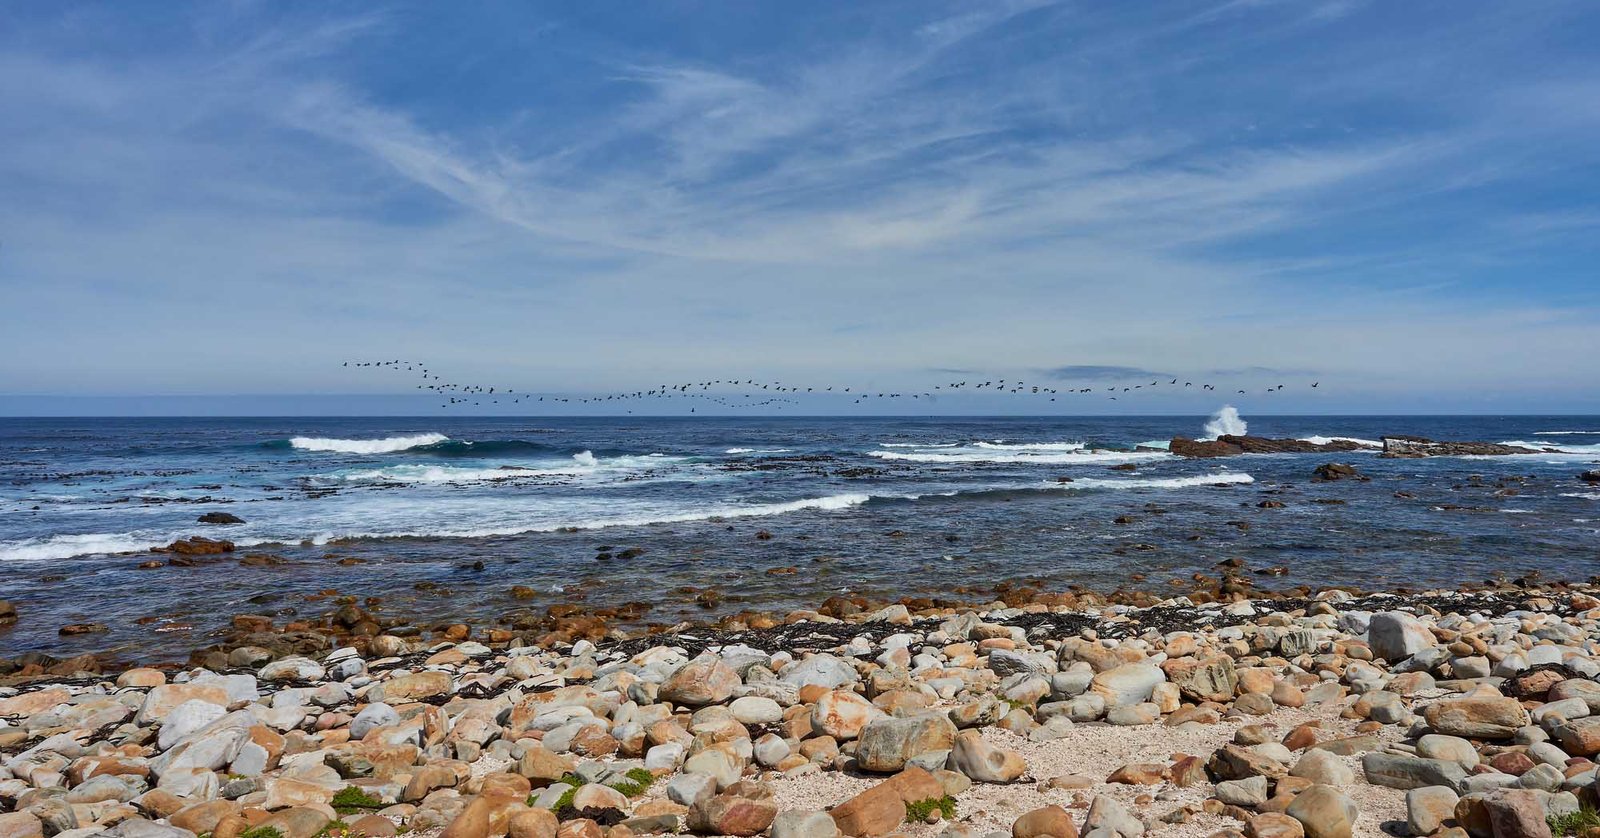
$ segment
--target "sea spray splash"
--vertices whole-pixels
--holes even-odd
[[[1225,405],[1211,416],[1204,426],[1202,440],[1214,440],[1223,435],[1243,436],[1247,433],[1247,424],[1242,418],[1236,408],[1231,405]]]

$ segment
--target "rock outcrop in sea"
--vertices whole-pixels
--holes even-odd
[[[1177,436],[1170,441],[1168,450],[1175,455],[1196,458],[1224,457],[1245,454],[1272,454],[1338,452],[1377,450],[1374,446],[1352,440],[1334,440],[1324,443],[1295,439],[1276,439],[1263,437],[1228,435],[1224,434],[1213,440],[1195,440]]]
[[[1174,455],[1193,458],[1209,458],[1253,454],[1287,454],[1362,451],[1381,451],[1381,456],[1388,458],[1421,458],[1437,456],[1494,456],[1559,453],[1559,448],[1535,448],[1497,443],[1466,441],[1437,441],[1421,437],[1399,435],[1382,437],[1382,447],[1358,440],[1338,439],[1320,442],[1298,439],[1283,439],[1225,434],[1209,440],[1198,440],[1174,436],[1167,449]]]
[[[1488,456],[1519,455],[1557,452],[1558,449],[1537,449],[1520,446],[1483,442],[1436,441],[1421,437],[1407,436],[1386,436],[1381,439],[1384,444],[1382,457],[1391,458],[1421,458],[1437,456]]]

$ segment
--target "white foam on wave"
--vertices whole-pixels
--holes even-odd
[[[880,443],[880,447],[889,448],[950,448],[959,447],[962,443]]]
[[[1560,497],[1600,500],[1600,492],[1579,492],[1577,493],[1562,493]]]
[[[355,439],[295,437],[290,440],[291,448],[307,451],[359,454],[373,454],[392,453],[448,441],[449,437],[443,434],[431,432],[417,435],[392,437],[381,439]]]
[[[1248,426],[1241,416],[1236,408],[1231,405],[1225,405],[1212,415],[1203,427],[1202,440],[1215,440],[1222,435],[1242,436],[1246,434]]]
[[[1175,489],[1255,482],[1249,474],[1231,472],[1166,478],[1083,478],[1067,484],[1032,483],[939,493],[871,495],[863,493],[846,493],[779,502],[707,506],[676,503],[619,503],[611,498],[580,496],[554,499],[548,504],[515,494],[488,496],[482,494],[404,499],[394,493],[356,493],[316,504],[314,517],[279,521],[252,521],[244,533],[228,534],[239,548],[269,544],[324,543],[345,539],[416,538],[468,538],[683,523],[723,519],[775,516],[807,511],[840,511],[865,504],[876,498],[905,500],[1009,490],[1096,490]],[[79,556],[143,552],[193,534],[192,526],[171,531],[143,530],[133,532],[53,536],[0,543],[0,563],[62,560]],[[600,458],[602,465],[618,459],[656,462],[673,459],[664,457]],[[1089,454],[1055,454],[1080,461]],[[460,480],[461,471],[449,472],[449,481]],[[500,470],[485,470],[491,477],[505,473]]]
[[[157,547],[164,547],[183,535],[160,536],[138,533],[92,533],[48,536],[0,543],[0,563],[59,560],[76,556],[147,552]],[[237,547],[249,547],[268,542],[263,540],[231,538]]]
[[[850,493],[771,503],[688,508],[670,504],[637,504],[629,508],[607,499],[596,499],[540,509],[523,498],[488,499],[480,496],[452,501],[437,498],[397,503],[389,493],[378,503],[366,498],[325,509],[320,520],[260,524],[257,537],[229,536],[240,549],[270,544],[321,544],[350,539],[415,538],[468,538],[679,523],[726,519],[774,516],[804,511],[838,511],[865,504],[872,496]],[[118,534],[63,535],[0,543],[0,563],[56,561],[82,556],[145,552],[192,534],[192,528],[163,533],[151,530]]]
[[[1081,478],[1068,483],[1058,483],[1053,481],[1022,484],[989,486],[973,489],[953,489],[947,491],[874,496],[887,499],[916,500],[927,498],[943,498],[1011,491],[1019,491],[1169,489],[1216,486],[1226,484],[1252,484],[1256,480],[1247,473],[1224,473],[1165,478]]]
[[[1069,483],[1050,483],[1046,485],[1052,488],[1067,490],[1090,488],[1095,489],[1138,489],[1145,488],[1154,489],[1199,487],[1226,484],[1250,484],[1256,481],[1249,473],[1226,473],[1165,478],[1130,478],[1118,479],[1096,478],[1078,478]]]
[[[1600,444],[1592,444],[1588,445],[1555,443],[1539,441],[1509,440],[1499,444],[1517,446],[1539,450],[1548,449],[1555,449],[1556,453],[1580,455],[1600,455]],[[1551,453],[1547,450],[1542,453]]]
[[[939,451],[869,451],[866,455],[880,459],[913,462],[953,464],[970,463],[1001,463],[1057,465],[1119,463],[1166,458],[1172,456],[1164,451],[1133,452],[1098,450],[1061,450],[1057,451],[999,450],[974,448]]]
[[[636,475],[640,472],[681,464],[684,458],[657,454],[600,458],[586,450],[574,455],[569,463],[553,462],[545,466],[483,467],[422,464],[406,464],[373,469],[350,470],[337,473],[334,478],[348,482],[389,482],[423,484],[441,484],[498,481],[525,479],[618,475]]]
[[[1080,442],[1011,443],[1010,443],[998,440],[993,442],[976,442],[973,447],[990,450],[1023,451],[1075,451],[1085,449],[1086,445]]]
[[[871,499],[871,495],[851,493],[765,504],[735,505],[697,509],[692,511],[644,510],[628,514],[599,514],[594,517],[547,521],[534,523],[511,521],[468,527],[447,527],[385,531],[325,531],[308,539],[315,545],[340,540],[374,538],[475,538],[518,535],[573,530],[591,530],[618,527],[631,527],[740,518],[773,516],[808,510],[837,511],[865,504]]]
[[[1336,442],[1348,442],[1380,449],[1384,446],[1381,441],[1361,438],[1340,436],[1327,436],[1315,435],[1308,437],[1300,438],[1301,441],[1319,445],[1326,445]]]
[[[753,454],[769,454],[786,453],[792,450],[788,448],[771,448],[763,449],[744,447],[735,447],[724,450],[724,453],[730,455]]]

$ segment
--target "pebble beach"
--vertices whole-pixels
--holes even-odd
[[[1224,593],[1247,569],[1225,567],[1205,603],[1183,596],[1140,607],[1094,601],[946,608],[886,604],[793,611],[760,626],[682,627],[676,632],[583,634],[581,623],[537,636],[453,625],[421,638],[349,631],[351,614],[297,627],[241,616],[233,640],[185,665],[85,672],[70,661],[23,663],[0,689],[0,836],[296,837],[409,835],[610,838],[658,834],[960,838],[1075,836],[1591,836],[1600,736],[1600,601],[1591,589],[1563,585],[1365,595],[1330,588],[1296,600]]]

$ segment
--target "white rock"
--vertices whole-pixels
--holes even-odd
[[[759,725],[776,723],[782,719],[783,709],[777,702],[771,699],[757,696],[746,696],[734,700],[728,707],[736,721],[746,725]]]
[[[1414,616],[1401,612],[1383,612],[1372,616],[1368,631],[1368,641],[1374,655],[1391,663],[1402,661],[1426,649],[1436,646],[1436,640],[1425,624]]]
[[[169,713],[160,728],[157,741],[158,747],[164,751],[169,749],[190,735],[226,715],[227,711],[219,706],[205,701],[191,700],[179,705]]]

